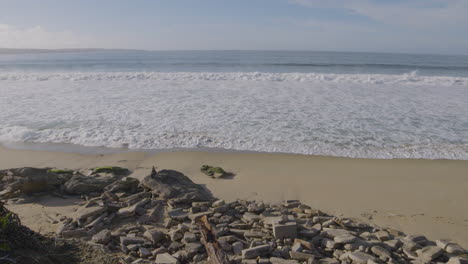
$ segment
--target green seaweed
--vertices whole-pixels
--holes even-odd
[[[5,216],[1,216],[0,219],[0,227],[2,230],[6,230],[8,226],[10,223],[10,216],[12,215],[11,213],[7,213]]]
[[[105,166],[103,167],[97,167],[93,169],[93,172],[96,173],[111,173],[120,174],[124,174],[128,172],[128,169],[115,166]]]
[[[72,174],[73,172],[73,170],[61,169],[50,169],[48,170],[50,173],[61,174]]]
[[[215,176],[215,175],[219,177],[223,177],[227,174],[225,170],[220,167],[215,167],[207,165],[203,165],[201,168],[201,172],[209,176]]]

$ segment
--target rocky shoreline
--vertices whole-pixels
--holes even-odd
[[[268,204],[258,201],[237,200],[229,202],[218,200],[203,186],[194,183],[186,176],[179,172],[171,170],[153,171],[141,181],[131,177],[129,170],[119,167],[101,167],[92,169],[74,170],[19,168],[0,171],[0,198],[8,203],[28,203],[31,196],[53,195],[65,198],[72,196],[82,196],[83,202],[73,215],[52,219],[60,225],[53,239],[77,241],[115,258],[115,263],[211,263],[215,263],[208,246],[212,246],[226,256],[226,263],[315,263],[322,264],[355,263],[359,264],[384,263],[439,263],[468,264],[468,252],[455,243],[445,240],[430,241],[423,235],[406,235],[401,232],[364,223],[355,220],[333,217],[295,200],[286,201],[282,204]],[[213,233],[211,239],[203,239],[205,227]],[[4,256],[15,252],[0,251]]]

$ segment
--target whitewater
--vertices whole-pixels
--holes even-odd
[[[468,159],[468,78],[453,76],[426,76],[413,72],[400,74],[327,73],[301,72],[182,72],[124,71],[103,72],[75,71],[6,71],[0,73],[0,142],[70,143],[86,146],[98,146],[146,150],[182,148],[211,148],[233,150],[275,152],[369,158]]]

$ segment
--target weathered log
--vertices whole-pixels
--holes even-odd
[[[202,237],[202,242],[205,248],[209,258],[209,263],[214,264],[229,264],[231,263],[217,240],[212,227],[208,221],[206,214],[205,216],[197,219],[196,221],[200,229]]]

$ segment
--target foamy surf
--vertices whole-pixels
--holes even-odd
[[[373,158],[468,159],[468,78],[433,76],[419,76],[414,73],[399,75],[291,73],[270,73],[248,72],[241,73],[187,72],[162,73],[158,72],[79,72],[43,73],[0,73],[0,142],[72,143],[85,146],[126,147],[133,149],[209,148]]]
[[[468,78],[461,77],[441,76],[419,76],[416,71],[403,74],[394,75],[388,74],[344,74],[322,73],[279,73],[257,72],[73,72],[51,73],[40,73],[8,72],[0,73],[0,81],[51,81],[55,80],[66,81],[147,81],[157,81],[254,81],[261,82],[265,81],[278,82],[312,82],[317,83],[326,82],[345,83],[368,84],[397,84],[440,85],[446,86],[459,85],[468,85]]]

